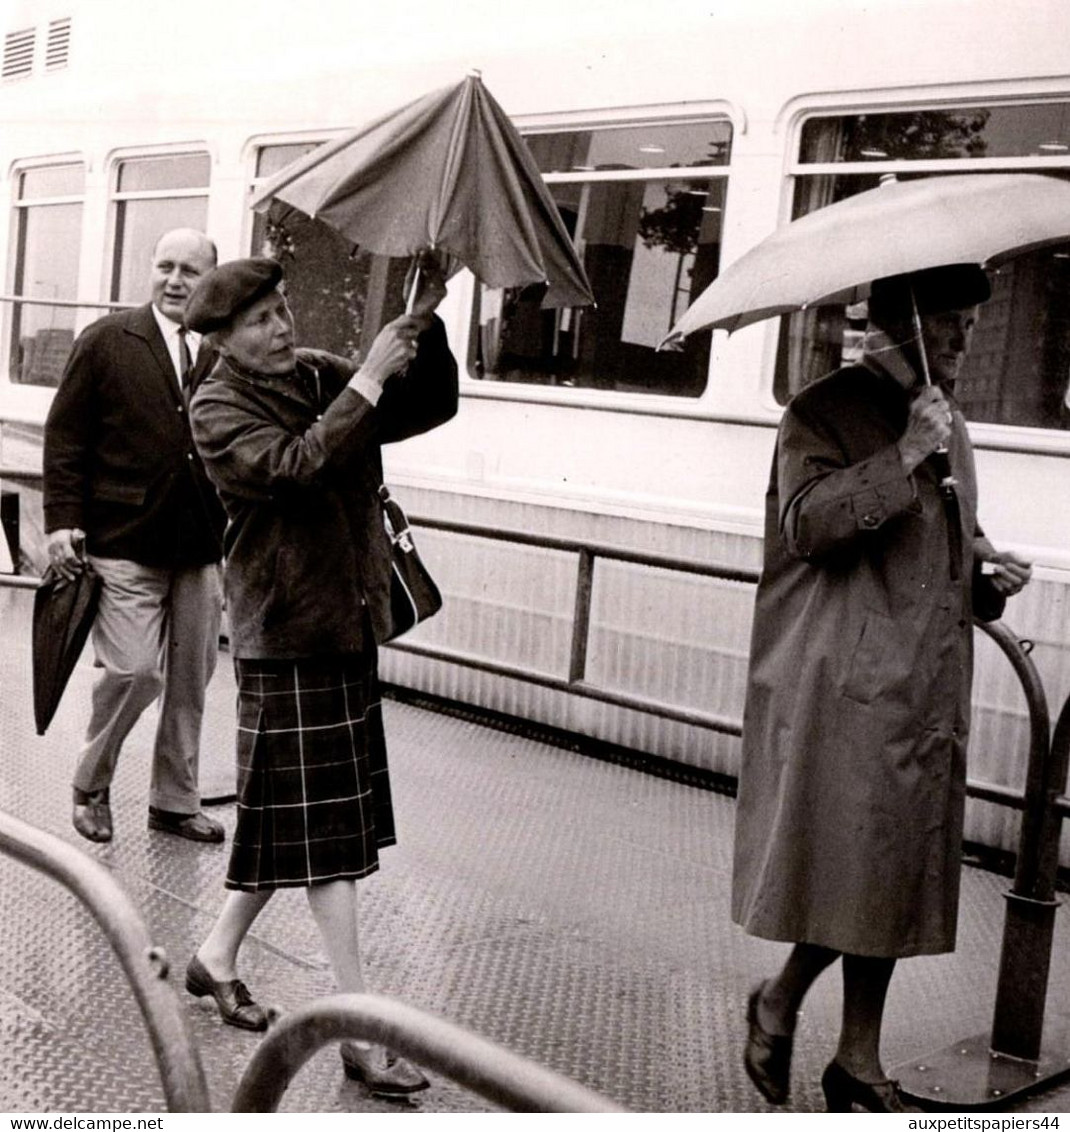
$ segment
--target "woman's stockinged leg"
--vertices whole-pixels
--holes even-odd
[[[248,931],[272,895],[274,890],[265,890],[254,892],[230,890],[227,894],[216,921],[197,952],[197,957],[214,980],[227,981],[237,978],[236,965],[238,951]]]
[[[764,984],[758,1003],[758,1018],[763,1030],[772,1035],[788,1035],[794,1032],[796,1017],[805,996],[814,982],[840,955],[838,951],[808,943],[798,943],[793,948],[782,970]]]
[[[896,962],[895,958],[876,958],[844,954],[843,959],[843,975],[844,991],[842,1028],[835,1060],[854,1077],[869,1083],[879,1083],[885,1079],[879,1053],[882,1022],[887,992]]]
[[[354,881],[341,880],[312,886],[307,891],[309,905],[325,946],[339,992],[347,993],[363,993],[365,989],[359,945],[357,913],[357,887]]]

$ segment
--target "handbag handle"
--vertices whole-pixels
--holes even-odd
[[[408,520],[400,505],[393,499],[385,483],[379,485],[378,495],[383,507],[384,520],[388,537],[392,543],[405,553],[410,553],[415,549]]]

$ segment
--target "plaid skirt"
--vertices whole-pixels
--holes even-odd
[[[378,848],[396,842],[377,678],[375,649],[363,654],[299,660],[235,660],[238,690],[237,768],[237,820],[225,887],[248,891],[302,886],[363,877],[378,869]]]

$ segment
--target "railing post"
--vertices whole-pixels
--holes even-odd
[[[992,1036],[992,1048],[995,1053],[1032,1061],[1041,1057],[1041,1043],[1056,909],[1055,888],[1062,817],[1052,803],[1061,794],[1066,781],[1068,749],[1070,745],[1070,699],[1064,707],[1050,745],[1047,741],[1049,726],[1046,710],[1042,720],[1034,720],[1035,728],[1043,728],[1043,737],[1034,734],[1028,769],[1026,799],[1014,884],[1007,896],[1006,917]]]
[[[206,1081],[185,1015],[168,980],[168,962],[162,950],[153,945],[141,917],[131,900],[105,868],[61,839],[0,811],[0,852],[54,878],[80,900],[97,921],[116,954],[140,1008],[153,1047],[169,1112],[210,1112]]]
[[[941,1051],[898,1067],[895,1072],[905,1092],[931,1104],[978,1108],[1007,1100],[1008,1096],[1030,1090],[1070,1071],[1070,1057],[1042,1054],[1041,1044],[1056,907],[1054,896],[1062,815],[1054,804],[1065,784],[1070,743],[1070,700],[1061,715],[1054,740],[1050,739],[1050,716],[1040,677],[1024,646],[1004,624],[997,622],[979,626],[997,643],[1013,665],[1025,692],[1030,718],[1030,741],[1022,825],[1013,886],[1008,896],[991,1037],[980,1035],[959,1041]]]
[[[585,680],[589,633],[591,600],[593,586],[594,552],[585,546],[578,551],[578,565],[569,676],[569,683],[577,683]]]

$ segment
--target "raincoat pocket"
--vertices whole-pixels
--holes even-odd
[[[889,658],[895,653],[896,627],[892,619],[872,611],[867,611],[860,633],[848,658],[843,687],[843,695],[861,704],[871,704],[892,682],[893,676]]]

